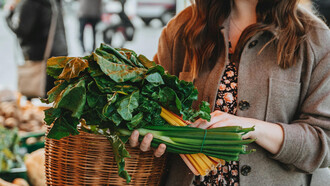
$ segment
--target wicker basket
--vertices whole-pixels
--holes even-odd
[[[157,158],[154,156],[152,151],[147,152],[143,152],[136,148],[132,148],[127,145],[127,149],[132,157],[125,159],[126,163],[125,169],[131,175],[132,179],[129,184],[124,179],[119,177],[116,163],[114,159],[113,153],[108,140],[103,136],[81,132],[79,135],[67,137],[60,140],[57,140],[46,138],[45,147],[46,163],[45,161],[46,181],[46,185],[57,185],[61,186],[68,185],[139,185],[159,185],[161,180],[162,173],[165,168],[165,161],[166,157]]]

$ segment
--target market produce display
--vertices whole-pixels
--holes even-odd
[[[0,126],[0,140],[1,138],[0,145],[0,173],[3,172],[9,172],[11,169],[24,167],[24,163],[22,159],[22,158],[18,152],[19,150],[19,138],[17,129],[12,129],[14,130],[7,129],[2,126]]]
[[[27,102],[26,105],[22,106],[20,104],[18,101],[3,101],[5,102],[0,102],[0,124],[9,129],[16,128],[18,128],[20,133],[24,136],[24,133],[33,132],[45,132],[45,128],[43,120],[44,119],[44,115],[42,109],[39,107],[32,105],[31,102]]]
[[[253,128],[245,129],[236,127],[213,129],[206,130],[188,127],[184,127],[178,123],[185,121],[193,122],[197,118],[210,119],[210,110],[208,102],[202,102],[197,111],[191,108],[193,101],[197,100],[198,92],[191,82],[181,81],[177,77],[165,72],[163,67],[152,62],[142,55],[137,55],[134,51],[126,49],[115,49],[102,43],[100,48],[96,49],[91,55],[83,57],[58,57],[49,59],[47,63],[47,73],[57,79],[55,86],[48,94],[48,98],[42,101],[46,103],[53,103],[53,107],[45,111],[45,122],[52,127],[47,136],[48,138],[59,139],[71,135],[79,134],[78,127],[82,130],[106,136],[112,146],[118,167],[118,174],[129,182],[131,178],[124,169],[125,163],[124,158],[130,157],[124,146],[134,128],[139,130],[142,136],[148,133],[154,133],[152,145],[156,147],[161,143],[165,143],[169,152],[184,154],[202,153],[217,158],[229,160],[236,160],[239,154],[251,152],[245,150],[245,144],[250,143],[254,140],[242,140],[243,133],[253,130]],[[179,116],[179,121],[175,121],[174,115]],[[181,126],[183,127],[173,127],[168,124]]]
[[[38,106],[28,100],[25,100],[19,92],[11,92],[5,91],[7,95],[10,94],[10,99],[2,99],[7,97],[1,93],[5,92],[1,90],[0,95],[0,167],[0,185],[27,185],[32,184],[30,175],[28,175],[28,171],[39,172],[43,169],[34,170],[30,170],[25,162],[30,153],[36,150],[44,147],[45,132],[46,128],[44,124],[44,106]],[[46,179],[40,179],[42,183]],[[35,162],[32,162],[35,166]],[[42,164],[41,168],[43,168]]]

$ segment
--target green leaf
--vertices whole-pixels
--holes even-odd
[[[157,95],[155,99],[158,99],[159,95],[158,97],[158,93],[160,90],[160,86],[159,88],[158,84],[155,84],[147,83],[142,87],[141,94],[147,97],[153,97],[151,96],[153,93],[157,93]]]
[[[87,110],[86,108],[81,117],[82,118],[84,118],[86,122],[87,125],[98,125],[102,122],[103,118],[99,116],[98,112],[99,112],[100,108],[89,108],[89,106]]]
[[[97,63],[96,61],[90,60],[89,63],[88,71],[91,76],[94,77],[100,76],[104,75],[104,74],[100,67]]]
[[[204,101],[202,101],[202,103],[200,105],[200,109],[199,113],[200,112],[199,116],[203,119],[208,120],[206,121],[210,121],[211,117],[210,112],[211,112],[210,105],[208,102]]]
[[[163,76],[165,73],[165,71],[163,67],[159,65],[154,65],[156,66],[153,66],[149,68],[147,74],[158,73]]]
[[[111,116],[110,118],[113,123],[117,126],[119,126],[122,121],[122,117],[116,112],[114,112]]]
[[[152,83],[160,85],[164,84],[164,82],[161,75],[157,72],[155,73],[154,73],[147,75],[145,79],[149,82]]]
[[[120,115],[116,112],[116,108],[114,103],[116,99],[117,96],[113,97],[111,98],[115,98],[115,99],[108,102],[104,107],[102,111],[102,113],[105,117],[114,122],[114,124],[118,126],[121,123],[122,119]],[[117,95],[116,93],[115,95]]]
[[[105,59],[109,61],[110,62],[121,64],[126,64],[123,62],[114,55],[100,49],[96,49],[96,52],[95,53],[101,56]]]
[[[78,129],[77,131],[77,126],[79,122],[79,120],[75,118],[70,117],[69,115],[66,115],[59,118],[55,121],[53,126],[49,132],[47,136],[48,138],[55,139],[60,139],[66,137],[70,135],[75,135],[79,134]]]
[[[126,94],[130,94],[135,91],[139,89],[131,83],[117,83],[109,78],[108,76],[97,76],[99,77],[94,77],[95,82],[100,92],[104,93],[108,93],[121,92]]]
[[[104,95],[98,94],[89,90],[88,90],[86,95],[87,101],[88,106],[92,108],[97,107],[99,105],[105,104],[106,102],[106,95]]]
[[[55,120],[56,118],[60,117],[61,113],[61,109],[51,108],[44,110],[45,116],[44,121],[45,121],[47,125],[51,125]]]
[[[139,62],[145,66],[147,68],[151,68],[157,65],[156,64],[154,61],[150,61],[148,58],[143,55],[139,55],[138,58]]]
[[[140,112],[134,116],[131,120],[131,121],[126,124],[129,130],[132,130],[138,127],[141,122],[143,118],[143,114],[144,113]]]
[[[55,101],[54,108],[61,108],[66,109],[72,111],[72,117],[80,118],[81,115],[83,111],[85,103],[86,103],[86,94],[85,81],[86,80],[82,79],[73,84],[69,84],[66,89],[63,90],[59,96],[61,96],[57,104]]]
[[[110,46],[106,44],[104,44],[102,43],[100,47],[100,49],[111,54],[115,55],[119,60],[123,62],[127,65],[131,66],[132,67],[136,67],[136,65],[134,64],[123,55],[115,49]]]
[[[164,88],[160,90],[159,95],[159,102],[165,107],[170,109],[170,110],[175,112],[176,113],[180,113],[178,112],[182,109],[182,105],[181,102],[176,93],[174,90],[168,87],[164,87]]]
[[[196,101],[198,97],[198,92],[192,82],[188,82],[181,80],[179,80],[177,76],[174,76],[167,73],[168,74],[164,74],[162,77],[166,85],[171,88],[175,91],[182,104],[182,108],[185,109],[191,108],[193,101]]]
[[[142,64],[140,63],[137,57],[137,54],[132,50],[131,50],[124,48],[119,48],[121,49],[116,49],[118,52],[122,54],[136,66],[142,68],[147,68]]]
[[[195,121],[195,118],[200,118],[204,119],[208,121],[210,121],[211,117],[210,115],[211,109],[210,111],[209,103],[204,101],[200,104],[200,110],[196,111],[191,108],[190,109],[186,109],[180,112],[182,114],[183,120],[192,121],[192,122]]]
[[[135,67],[131,67],[127,65],[110,62],[102,57],[94,53],[94,59],[99,65],[102,71],[114,81],[118,83],[123,82],[129,81],[132,82],[137,82],[142,81],[147,70],[145,69]]]
[[[129,121],[131,120],[133,116],[132,117],[132,112],[138,107],[139,103],[138,104],[139,95],[139,91],[135,91],[130,95],[127,96],[119,102],[119,106],[117,110],[117,111],[124,120]]]
[[[48,102],[51,103],[55,101],[55,103],[58,103],[61,98],[61,95],[62,91],[66,89],[69,84],[67,84],[69,83],[63,80],[59,80],[57,81],[56,82],[57,85],[54,87],[47,93],[48,97]]]
[[[62,72],[64,68],[69,61],[73,59],[73,57],[66,57],[62,56],[64,57],[53,57],[47,60],[47,74],[57,79],[58,77]]]
[[[58,77],[58,79],[64,79],[67,81],[69,81],[71,79],[75,78],[79,76],[80,72],[83,72],[88,66],[88,61],[81,58],[76,57],[74,58],[73,58],[69,61],[66,64],[62,72]]]
[[[115,160],[117,164],[118,168],[118,172],[119,176],[127,180],[126,181],[128,184],[131,180],[131,178],[128,173],[124,168],[125,168],[125,159],[123,158],[129,158],[130,156],[128,151],[126,150],[125,145],[117,135],[108,135],[106,136],[110,143],[112,147],[114,155],[115,155]]]

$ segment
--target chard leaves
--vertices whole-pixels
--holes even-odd
[[[58,75],[58,79],[64,79],[67,81],[69,81],[71,79],[78,77],[80,73],[84,71],[88,66],[88,61],[81,58],[76,57],[74,58],[73,58],[67,62],[63,70],[59,76]]]
[[[123,129],[134,130],[145,126],[156,125],[166,125],[167,123],[160,115],[163,107],[183,117],[183,119],[192,121],[199,117],[210,120],[210,109],[208,103],[204,102],[200,105],[200,110],[194,110],[191,108],[193,101],[197,100],[198,91],[191,82],[180,81],[177,77],[166,73],[163,67],[148,59],[142,55],[137,55],[134,51],[126,49],[115,49],[105,44],[101,44],[100,48],[96,49],[91,55],[83,57],[58,57],[49,59],[47,63],[47,73],[57,79],[54,88],[47,93],[48,97],[45,101],[47,103],[53,103],[53,107],[45,111],[45,122],[49,125],[54,125],[46,137],[60,139],[67,136],[79,134],[77,126],[81,121],[85,121],[82,130],[88,130],[85,126],[89,126],[89,130],[96,134],[101,134],[107,137],[112,146],[118,168],[118,174],[129,182],[131,178],[124,169],[125,165],[125,158],[130,156],[125,148],[125,144],[129,138],[118,136],[118,130]]]
[[[106,135],[106,136],[110,143],[112,147],[114,155],[115,155],[115,160],[117,164],[118,168],[118,175],[123,178],[127,180],[126,181],[128,184],[131,180],[131,178],[127,171],[123,168],[125,168],[125,159],[123,158],[129,158],[130,156],[128,152],[125,147],[125,145],[117,135]]]
[[[68,115],[67,113],[55,120],[53,127],[52,127],[47,136],[48,138],[55,139],[60,139],[66,137],[70,135],[75,135],[79,134],[78,129],[77,131],[77,126],[79,122],[80,121],[76,118],[71,117],[69,113]]]
[[[69,61],[73,59],[73,57],[53,57],[49,59],[48,58],[47,65],[47,74],[57,79],[58,77],[62,72],[64,68],[68,62]]]
[[[137,108],[139,104],[138,105],[139,95],[139,91],[136,91],[132,93],[132,94],[125,97],[118,103],[119,105],[118,109],[117,110],[118,112],[124,120],[129,121],[131,120],[133,116],[132,112]]]
[[[142,80],[144,75],[146,72],[146,70],[141,68],[133,67],[123,64],[119,64],[111,62],[100,56],[94,53],[94,59],[99,65],[103,73],[110,77],[112,80],[118,83],[123,82],[129,81],[133,82],[137,82]]]
[[[66,109],[72,112],[72,117],[80,118],[82,114],[83,110],[86,100],[86,95],[85,80],[83,79],[71,84],[70,84],[60,93],[59,98],[56,99],[59,101],[54,103],[54,108],[61,108]]]

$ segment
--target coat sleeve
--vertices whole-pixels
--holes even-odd
[[[9,14],[6,19],[8,25],[11,30],[19,37],[24,37],[29,35],[32,31],[34,26],[35,26],[37,17],[38,17],[38,10],[39,4],[34,1],[28,0],[22,0],[17,6],[14,11]]]
[[[290,124],[279,124],[283,127],[284,133],[284,141],[280,150],[273,158],[287,164],[292,165],[305,172],[311,173],[319,168],[330,167],[330,36],[330,32],[328,29],[325,36],[324,34],[318,45],[313,52],[314,52],[314,58],[317,62],[312,65],[309,81],[307,90],[302,102],[299,117]]]

